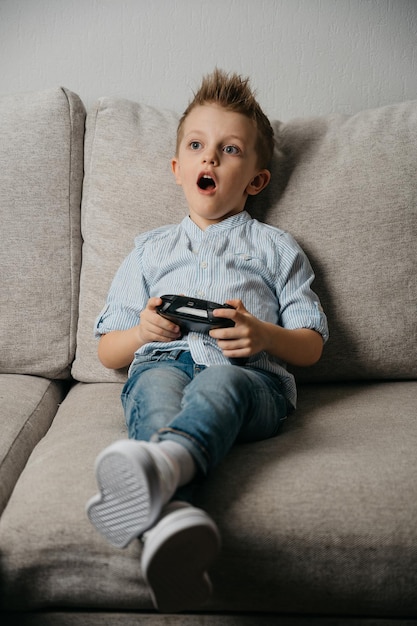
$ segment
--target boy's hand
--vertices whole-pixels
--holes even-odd
[[[235,327],[217,329],[210,331],[210,335],[217,340],[219,346],[225,357],[232,359],[239,358],[247,358],[259,352],[264,351],[278,358],[283,362],[298,366],[310,366],[317,362],[321,356],[323,347],[323,340],[321,335],[314,330],[306,328],[288,329],[272,323],[261,321],[247,311],[240,300],[228,300],[227,304],[232,305],[236,309],[217,309],[212,313],[217,317],[231,318],[235,323]]]
[[[215,329],[210,331],[210,336],[217,339],[219,346],[226,358],[247,358],[266,349],[268,343],[266,332],[265,324],[246,310],[241,300],[235,299],[225,302],[235,308],[233,309],[217,309],[212,313],[215,317],[232,319],[235,323],[234,327]]]
[[[161,298],[157,297],[153,297],[148,300],[146,308],[141,312],[140,319],[140,323],[138,327],[138,332],[141,344],[152,342],[168,342],[176,340],[181,336],[181,330],[179,326],[159,315],[156,308],[162,304]]]
[[[116,330],[102,336],[99,343],[98,354],[100,360],[105,367],[112,369],[119,369],[127,366],[131,363],[135,353],[140,347],[149,342],[168,342],[177,339],[181,334],[180,328],[176,325],[160,316],[156,311],[156,307],[163,303],[159,297],[149,298],[146,308],[141,313],[139,325],[134,326],[126,330]]]

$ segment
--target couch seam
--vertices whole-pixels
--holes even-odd
[[[9,446],[7,451],[0,464],[0,472],[5,463],[11,455],[11,454],[15,449],[21,435],[27,427],[32,421],[34,417],[39,411],[40,408],[52,385],[57,386],[63,384],[58,381],[48,379],[44,380],[48,380],[48,384],[44,392],[36,405],[27,417],[18,432],[14,438],[13,443]],[[47,427],[42,434],[33,445],[24,462],[17,478],[4,504],[3,510],[4,510],[19,479],[29,459],[38,443],[43,439],[51,426],[59,407],[59,401],[57,407],[52,419]]]
[[[72,210],[71,212],[73,198],[72,183],[72,178],[74,169],[73,164],[73,141],[74,123],[73,116],[76,114],[73,108],[66,88],[61,87],[61,90],[64,95],[68,107],[69,127],[69,156],[68,179],[68,213],[69,235],[70,281],[71,302],[69,332],[69,339],[67,347],[67,364],[64,371],[70,369],[75,358],[77,329],[78,328],[79,308],[79,287],[78,289],[77,302],[75,305],[75,288],[74,261],[74,242],[72,216]],[[79,228],[81,240],[81,247],[80,254],[82,254],[81,210],[83,180],[81,184],[80,205],[80,224]],[[78,282],[80,282],[81,272],[81,260],[78,272]],[[74,355],[71,357],[72,346],[74,346]],[[83,172],[84,170],[84,153],[83,155]]]

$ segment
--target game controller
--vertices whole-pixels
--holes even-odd
[[[207,332],[212,329],[227,327],[233,327],[235,324],[233,320],[226,318],[213,317],[213,311],[216,309],[233,309],[232,305],[216,303],[206,300],[183,296],[169,294],[161,296],[162,304],[156,308],[157,312],[162,316],[179,325],[182,329],[186,329],[189,332]]]

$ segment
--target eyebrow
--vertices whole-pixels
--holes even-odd
[[[189,137],[190,136],[196,135],[200,135],[204,136],[206,134],[205,131],[196,129],[191,131],[190,131],[183,135],[183,139],[185,139]],[[241,143],[245,143],[244,139],[240,136],[238,135],[230,135],[226,137],[227,142],[228,140],[234,141],[240,141]]]

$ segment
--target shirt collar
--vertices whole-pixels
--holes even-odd
[[[185,230],[189,235],[201,237],[207,233],[213,234],[217,232],[226,231],[236,227],[242,225],[252,219],[248,212],[244,210],[244,211],[225,219],[218,223],[211,225],[204,231],[199,228],[191,219],[188,215],[183,219],[182,224]]]

